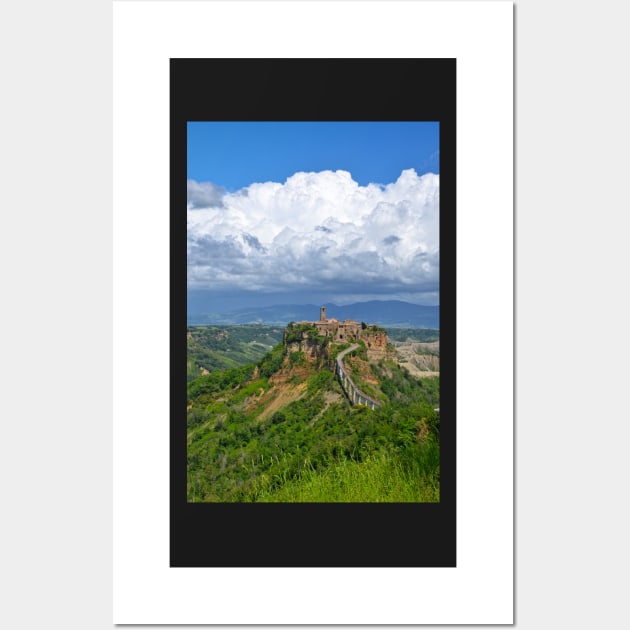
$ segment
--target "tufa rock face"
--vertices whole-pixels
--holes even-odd
[[[328,345],[324,346],[316,340],[308,339],[303,339],[300,341],[295,341],[287,343],[287,348],[288,354],[298,352],[302,352],[308,362],[315,363],[323,359],[326,360],[329,358]]]
[[[317,370],[330,367],[331,363],[329,352],[328,344],[322,344],[321,341],[310,339],[301,339],[297,340],[285,341],[286,350],[286,354],[283,359],[280,369],[269,378],[269,382],[276,383],[281,383],[293,378],[306,378],[312,375]]]
[[[366,344],[367,348],[367,353],[370,360],[377,360],[385,357],[387,350],[387,346],[388,340],[386,332],[372,332],[363,335],[362,337]]]

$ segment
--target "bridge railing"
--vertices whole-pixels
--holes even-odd
[[[349,399],[352,404],[360,404],[368,406],[373,410],[382,405],[357,388],[351,378],[347,373],[339,357],[336,362],[337,370],[336,370],[341,384]]]

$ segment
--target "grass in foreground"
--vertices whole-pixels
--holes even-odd
[[[423,462],[413,461],[406,457],[391,456],[382,450],[366,457],[362,462],[344,460],[321,470],[315,470],[307,466],[297,479],[289,480],[276,490],[261,490],[254,500],[261,502],[439,502],[440,497],[438,468],[432,468],[430,473],[423,472]]]

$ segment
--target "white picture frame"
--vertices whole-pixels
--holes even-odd
[[[513,7],[511,2],[271,2],[256,0],[249,2],[114,2],[114,624],[509,624],[513,622]],[[169,568],[169,290],[169,59],[174,57],[453,57],[457,59],[457,548],[457,567],[447,569]]]

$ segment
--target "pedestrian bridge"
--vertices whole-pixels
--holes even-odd
[[[360,346],[355,343],[337,356],[336,363],[336,371],[343,389],[352,404],[359,404],[367,406],[373,410],[382,405],[370,397],[357,388],[343,365],[343,357]]]

